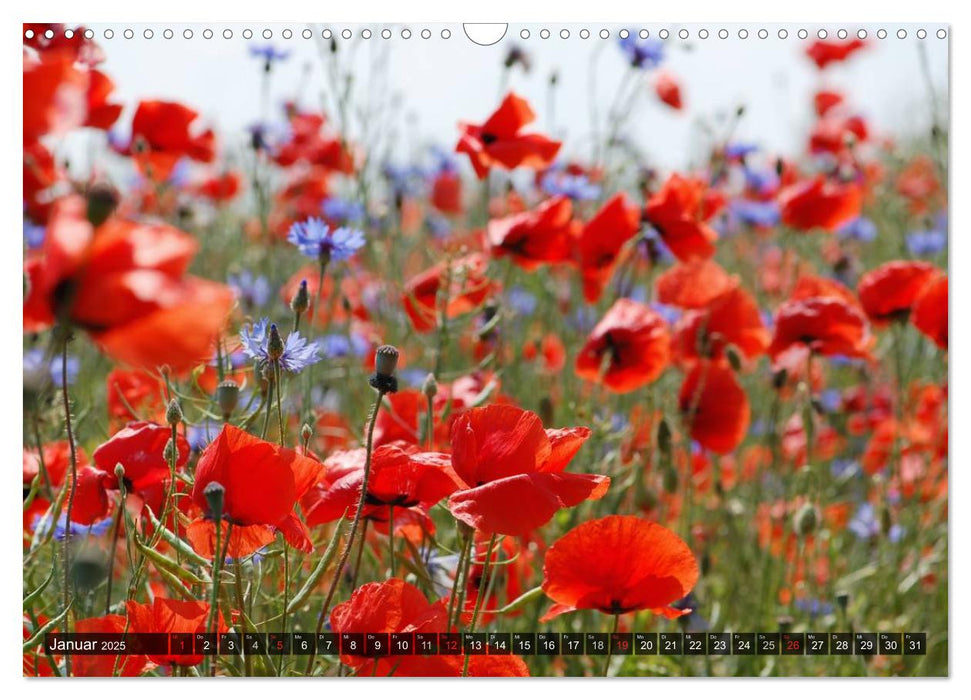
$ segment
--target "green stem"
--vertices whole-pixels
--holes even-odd
[[[70,487],[65,515],[65,533],[63,545],[64,585],[62,605],[66,613],[64,621],[64,629],[65,633],[70,633],[70,606],[72,602],[71,572],[70,559],[71,523],[77,483],[77,453],[73,430],[68,383],[68,345],[71,333],[67,332],[64,337],[61,361],[61,386],[65,419],[65,427],[69,446],[70,464]],[[71,677],[71,655],[65,655],[65,675]],[[51,528],[55,528],[56,522],[51,524]]]
[[[365,505],[370,474],[373,448],[373,436],[377,415],[386,392],[379,391],[370,413],[366,442],[366,456],[361,491],[354,519],[346,542],[333,577],[331,585],[325,598],[316,624],[316,633],[319,634],[323,626],[329,607],[339,585],[343,571],[347,563],[362,517]],[[308,658],[305,675],[309,675],[315,658],[314,652]]]
[[[604,666],[603,677],[608,677],[612,653],[613,637],[616,634],[619,627],[619,614],[614,614],[613,619],[612,631],[608,640],[607,653]]]

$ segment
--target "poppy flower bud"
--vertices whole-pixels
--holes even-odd
[[[125,481],[125,469],[122,463],[118,462],[114,469],[114,473],[121,492],[123,497],[125,494],[125,488],[126,490]]]
[[[225,420],[229,418],[237,406],[240,392],[240,387],[235,381],[229,380],[225,380],[218,385],[216,393],[216,398]]]
[[[163,457],[167,463],[172,464],[176,463],[178,458],[176,444],[170,437],[166,443],[163,453]]]
[[[393,393],[397,391],[397,380],[394,376],[400,352],[392,345],[383,345],[377,348],[375,355],[375,373],[369,378],[369,384],[380,392],[385,393]]]
[[[777,620],[779,627],[780,633],[786,633],[790,631],[792,627],[793,623],[793,619],[788,616],[780,616]]]
[[[669,424],[666,419],[662,418],[659,423],[657,431],[657,437],[658,447],[662,454],[666,456],[670,455],[672,444],[672,436]]]
[[[120,200],[118,192],[110,185],[106,183],[94,183],[88,190],[86,194],[87,200],[87,217],[90,223],[96,227],[104,223],[116,209]]]
[[[71,564],[71,577],[75,587],[81,591],[91,591],[101,584],[108,575],[108,569],[103,556],[97,550],[85,549],[80,552]]]
[[[818,511],[813,504],[807,503],[801,506],[797,511],[794,517],[794,523],[795,529],[798,534],[803,536],[811,534],[816,530],[820,519]]]
[[[438,385],[433,373],[429,373],[426,377],[422,385],[421,390],[424,396],[429,399],[433,399],[438,393]]]
[[[205,497],[209,508],[209,512],[214,522],[218,523],[221,521],[223,512],[225,489],[221,483],[214,481],[206,485],[203,491]]]
[[[725,349],[725,354],[731,367],[735,372],[739,372],[741,369],[741,360],[739,354],[733,346],[730,346]]]
[[[676,493],[678,489],[679,479],[677,471],[671,467],[664,470],[663,479],[663,486],[666,492],[670,494]]]
[[[892,528],[893,524],[893,518],[889,509],[885,506],[881,509],[880,518],[881,530],[884,536],[888,535]]]
[[[309,308],[310,302],[310,298],[308,289],[307,280],[302,280],[298,289],[291,301],[290,306],[292,311],[297,314],[304,314]]]
[[[184,416],[178,399],[174,398],[169,401],[165,415],[167,424],[171,427],[175,427],[184,421]]]
[[[836,600],[839,607],[844,614],[846,611],[848,606],[849,594],[845,592],[840,592],[836,594]]]
[[[285,345],[276,324],[270,324],[267,343],[267,354],[271,361],[277,361],[283,354],[285,349]]]
[[[313,435],[313,429],[308,423],[304,423],[301,429],[301,438],[304,445],[306,446],[309,442]]]
[[[783,368],[773,373],[772,378],[772,385],[775,390],[781,390],[786,384],[788,377],[788,373],[787,369]]]
[[[539,414],[541,421],[544,425],[552,425],[554,422],[554,405],[552,400],[549,396],[545,396],[540,399],[539,410]]]

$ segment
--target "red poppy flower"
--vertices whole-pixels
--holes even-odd
[[[818,90],[814,97],[814,106],[817,116],[822,117],[826,115],[829,111],[840,104],[844,101],[843,95],[837,92],[829,90]]]
[[[106,488],[119,489],[114,471],[117,464],[124,466],[126,487],[130,491],[139,492],[168,480],[170,475],[169,466],[164,456],[165,445],[171,437],[171,428],[149,422],[141,421],[128,424],[95,450],[92,456],[95,465],[106,474]],[[176,469],[183,467],[188,460],[190,449],[186,439],[179,434],[177,442],[178,454]]]
[[[337,134],[329,133],[326,127],[326,120],[323,115],[299,111],[293,104],[288,104],[287,109],[289,132],[287,140],[273,147],[273,159],[279,165],[287,167],[297,163],[304,163],[322,169],[326,172],[338,172],[351,175],[354,171],[354,157]]]
[[[864,274],[858,282],[857,291],[862,306],[869,318],[877,324],[884,324],[894,319],[906,320],[918,296],[926,284],[937,275],[938,271],[932,264],[921,261],[893,261],[884,264]]]
[[[492,254],[497,257],[508,256],[523,269],[532,270],[543,264],[568,260],[572,245],[572,205],[568,197],[559,196],[544,201],[534,210],[490,221],[487,228],[487,235]]]
[[[155,597],[151,603],[142,604],[131,600],[126,602],[130,634],[195,634],[208,632],[207,627],[210,610],[210,606],[206,603],[194,601],[182,601],[160,597]],[[204,658],[202,654],[184,655],[167,654],[163,655],[149,655],[149,659],[156,664],[165,665],[194,666],[202,662]],[[216,613],[216,633],[226,632],[227,628],[221,614]]]
[[[659,190],[648,199],[644,215],[658,232],[671,253],[680,260],[686,261],[695,258],[707,258],[713,255],[718,233],[706,223],[720,208],[721,198],[708,191],[704,182],[700,179],[686,178],[674,172]]]
[[[939,348],[948,349],[948,278],[946,274],[939,274],[924,286],[913,304],[911,319],[914,326],[934,342]]]
[[[856,115],[847,117],[827,117],[818,121],[810,134],[809,149],[811,153],[829,153],[837,155],[845,151],[849,141],[862,142],[867,140],[869,133],[865,120],[861,117]]]
[[[440,263],[414,277],[406,283],[401,302],[416,331],[420,333],[430,332],[437,327],[439,289],[448,283],[446,311],[446,317],[452,318],[475,311],[496,289],[496,284],[485,275],[487,260],[483,255],[474,254],[446,263]]]
[[[278,530],[289,544],[305,552],[312,552],[312,544],[306,527],[294,510],[295,503],[320,479],[324,466],[316,460],[260,439],[231,425],[225,425],[219,435],[203,452],[196,467],[192,500],[208,514],[188,525],[187,537],[194,550],[207,558],[213,556],[215,544],[215,531],[204,490],[209,483],[217,482],[225,488],[222,527],[224,535],[229,523],[233,525],[227,555],[235,558],[245,556],[274,540]]]
[[[334,607],[330,616],[331,629],[338,633],[439,633],[448,631],[447,610],[443,599],[431,604],[418,588],[397,578],[393,578],[383,582],[364,584],[354,591],[349,600]],[[419,649],[415,655],[370,658],[365,656],[361,655],[341,654],[341,661],[363,677],[376,676],[421,677],[461,676],[465,665],[465,657],[444,655],[422,656]],[[468,676],[528,676],[528,670],[520,658],[512,655],[494,656],[469,656]]]
[[[215,202],[227,202],[235,198],[240,191],[241,187],[241,177],[237,172],[228,171],[208,178],[199,183],[195,188],[195,192],[199,195]]]
[[[664,103],[676,110],[681,110],[683,105],[680,86],[674,76],[665,71],[660,71],[655,75],[654,84],[655,91],[659,99]]]
[[[23,306],[25,332],[38,332],[62,318],[87,331],[95,343],[109,356],[132,365],[148,368],[167,365],[177,372],[185,371],[211,356],[214,339],[222,329],[233,300],[229,287],[184,274],[199,245],[191,236],[166,225],[136,223],[112,217],[95,228],[87,219],[85,200],[74,196],[61,199],[54,208],[42,248],[29,255],[24,265],[31,284]]]
[[[915,157],[898,176],[895,184],[898,192],[909,201],[911,210],[915,213],[923,213],[931,206],[931,202],[941,191],[941,186],[934,160],[922,154]]]
[[[423,513],[460,487],[459,481],[452,471],[448,455],[440,453],[420,452],[416,446],[400,443],[379,446],[372,453],[370,478],[363,517],[382,516],[386,519],[389,506],[403,510],[417,507]],[[345,512],[352,518],[356,512],[363,480],[366,450],[360,449],[337,452],[324,461],[325,479],[317,484],[301,498],[301,506],[309,526],[338,520]]]
[[[611,483],[608,476],[565,473],[564,469],[589,436],[590,429],[582,427],[545,431],[537,414],[509,405],[495,405],[466,411],[454,423],[452,433],[452,466],[467,487],[451,495],[448,508],[456,518],[482,532],[492,534],[523,535],[548,522],[559,509],[602,497]]]
[[[781,216],[783,223],[797,229],[806,230],[818,227],[831,232],[860,216],[863,196],[860,186],[853,182],[844,183],[828,180],[821,176],[814,179],[797,183],[783,189],[778,198],[781,209]]]
[[[670,338],[667,326],[663,319],[649,307],[629,299],[618,299],[592,331],[577,356],[575,369],[578,376],[589,381],[601,382],[615,392],[626,393],[637,389],[655,380],[669,364],[670,348]]]
[[[108,101],[115,87],[113,81],[101,71],[92,69],[88,74],[89,81],[87,93],[87,114],[84,126],[105,130],[109,129],[117,120],[121,113],[123,106],[119,104],[113,104]]]
[[[538,169],[549,167],[562,143],[551,140],[540,134],[523,134],[521,129],[535,120],[535,116],[527,101],[510,92],[496,110],[483,125],[459,124],[462,134],[455,150],[468,155],[477,175],[481,180],[495,166],[511,169],[522,166]]]
[[[79,677],[111,677],[116,675],[116,663],[117,661],[117,676],[128,677],[138,676],[145,670],[152,667],[147,656],[134,654],[123,654],[89,655],[81,654],[73,657],[72,666],[72,674]],[[102,634],[121,635],[125,633],[126,616],[112,614],[101,617],[76,620],[73,632],[80,634]]]
[[[47,223],[54,201],[52,194],[56,185],[64,180],[64,173],[55,161],[51,152],[40,141],[23,146],[23,198],[25,215],[35,223],[42,224]]]
[[[867,43],[860,39],[855,38],[845,41],[836,41],[818,40],[810,44],[806,50],[806,54],[817,66],[821,70],[825,68],[832,63],[844,61],[855,52],[865,47]]]
[[[851,290],[837,280],[810,274],[804,274],[798,279],[788,299],[795,301],[816,297],[832,297],[842,301],[848,305],[862,311],[859,301]]]
[[[542,590],[556,603],[540,621],[547,621],[561,614],[581,609],[594,609],[609,615],[645,610],[673,619],[691,611],[672,608],[670,604],[686,596],[698,581],[699,567],[687,544],[670,530],[658,524],[633,516],[612,515],[586,522],[572,529],[554,543],[547,552],[544,564]]]
[[[126,155],[130,155],[141,171],[148,177],[157,182],[167,180],[179,159],[185,157],[204,163],[212,162],[215,157],[215,133],[210,129],[197,133],[193,133],[193,125],[199,116],[196,111],[179,103],[154,100],[140,102],[133,118],[131,140],[128,147],[120,150]]]
[[[582,229],[576,241],[577,254],[582,274],[584,297],[589,302],[597,301],[610,280],[619,254],[624,244],[636,234],[640,225],[637,210],[629,204],[625,195],[621,193],[611,198],[591,220]]]
[[[656,286],[657,298],[660,303],[688,309],[705,307],[715,298],[738,285],[738,276],[730,275],[713,259],[695,259],[684,263],[680,262],[664,271],[657,279]]]
[[[49,134],[61,134],[83,124],[87,114],[88,75],[75,64],[74,58],[69,52],[54,51],[33,57],[25,55],[23,63],[23,141],[26,146]]]
[[[743,441],[749,427],[751,412],[747,395],[738,382],[736,375],[727,362],[703,360],[693,365],[685,378],[679,393],[679,409],[690,427],[690,436],[704,447],[720,454],[729,454]]]
[[[431,203],[436,209],[444,214],[451,215],[461,214],[463,210],[462,197],[462,183],[461,176],[456,172],[449,170],[443,170],[436,175],[432,183],[430,198]]]
[[[674,353],[680,361],[703,357],[720,358],[729,345],[736,347],[744,356],[751,359],[765,352],[770,342],[770,335],[763,322],[757,303],[748,292],[740,287],[734,287],[715,298],[704,309],[690,310],[681,317],[675,326],[673,344]]]
[[[768,351],[773,360],[794,346],[803,346],[820,355],[844,355],[849,357],[868,358],[872,341],[865,317],[854,307],[839,299],[832,297],[813,297],[783,303],[778,309],[775,319],[774,335]]]

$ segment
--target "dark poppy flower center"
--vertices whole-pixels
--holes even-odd
[[[486,132],[481,132],[480,139],[484,145],[488,146],[497,141],[499,139],[496,135]]]

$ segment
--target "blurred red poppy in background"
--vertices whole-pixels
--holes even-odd
[[[773,338],[768,351],[773,360],[793,346],[803,346],[820,355],[841,355],[858,358],[869,358],[873,340],[870,335],[866,320],[862,313],[842,300],[834,297],[812,297],[803,299],[786,301],[779,308],[776,314]]]
[[[157,100],[140,101],[133,118],[130,142],[125,147],[119,148],[120,152],[131,157],[144,175],[157,182],[167,180],[179,159],[185,157],[204,163],[212,162],[215,157],[215,135],[212,129],[202,131],[194,130],[193,126],[199,115],[196,111],[180,103]]]
[[[939,347],[946,350],[948,345],[948,276],[942,273],[938,275],[924,286],[914,302],[912,309],[911,320],[914,326],[929,338]]]
[[[747,394],[740,385],[734,372],[726,361],[704,360],[693,364],[684,380],[679,393],[679,408],[690,429],[690,436],[702,446],[719,454],[727,454],[733,451],[745,437],[750,423],[751,412]]]
[[[416,331],[420,333],[429,332],[437,327],[439,309],[438,298],[440,289],[447,284],[446,318],[452,318],[474,311],[497,289],[496,284],[485,275],[488,262],[482,254],[473,254],[445,263],[440,263],[412,278],[406,283],[402,299],[402,304]]]
[[[233,527],[226,555],[234,558],[248,555],[274,540],[278,530],[289,544],[305,552],[313,551],[308,529],[293,508],[297,502],[321,477],[324,467],[319,461],[260,439],[228,423],[203,453],[196,467],[192,499],[207,515],[189,524],[186,537],[195,551],[208,558],[213,557],[215,545],[215,528],[204,491],[208,484],[217,482],[225,488],[221,525],[223,533],[221,546],[226,546],[225,534],[230,523]]]
[[[764,324],[756,301],[748,292],[740,287],[734,287],[711,300],[705,308],[686,311],[678,321],[674,328],[673,351],[678,361],[703,357],[720,358],[728,346],[734,346],[747,358],[752,359],[764,353],[770,343],[770,335]]]
[[[568,260],[572,250],[572,219],[573,207],[568,197],[556,196],[543,202],[533,210],[490,221],[487,228],[487,237],[492,254],[496,257],[509,256],[514,263],[526,270],[533,270],[543,264]]]
[[[654,89],[659,99],[664,103],[676,110],[682,110],[683,104],[680,85],[673,75],[666,71],[660,71],[655,74],[654,81]]]
[[[619,193],[610,199],[590,221],[581,230],[575,242],[578,261],[581,269],[584,298],[589,302],[594,302],[599,299],[605,287],[609,282],[619,255],[625,243],[637,233],[640,224],[637,210],[631,206],[623,193]]]
[[[722,206],[723,198],[715,192],[710,191],[702,180],[694,178],[686,178],[674,172],[660,189],[649,198],[645,210],[645,217],[658,231],[664,243],[674,256],[683,261],[711,257],[714,252],[714,244],[718,237],[717,232],[707,223]]]
[[[523,535],[548,522],[559,509],[602,497],[611,483],[608,476],[565,473],[564,469],[590,435],[587,427],[545,430],[537,414],[509,405],[494,405],[467,411],[454,422],[452,433],[452,465],[465,487],[452,495],[448,503],[449,509],[456,518],[484,533],[492,534]]]
[[[739,284],[737,276],[729,275],[714,259],[694,259],[687,262],[679,262],[668,268],[658,276],[656,283],[657,300],[661,303],[688,309],[705,307],[714,299]]]
[[[837,182],[821,177],[800,182],[785,188],[779,193],[778,198],[783,223],[799,230],[808,230],[816,227],[832,232],[860,216],[863,197],[861,186],[853,182]]]
[[[601,519],[584,522],[561,537],[547,551],[543,571],[542,589],[555,603],[540,621],[547,621],[561,614],[581,609],[596,609],[610,616],[644,609],[673,619],[691,611],[672,608],[670,604],[686,596],[698,581],[699,567],[688,546],[672,531],[658,524],[633,516],[611,515]]]
[[[227,286],[184,274],[199,245],[193,237],[165,224],[142,224],[111,217],[96,227],[88,221],[88,204],[79,196],[62,198],[55,207],[41,248],[28,254],[25,265],[30,284],[23,306],[24,327],[27,332],[39,332],[62,320],[87,331],[94,342],[107,354],[120,361],[151,369],[165,364],[179,373],[211,357],[214,340],[222,329],[234,299]]]
[[[816,64],[817,68],[823,69],[832,63],[844,61],[854,53],[867,45],[863,39],[854,38],[845,41],[818,40],[811,43],[806,49],[807,56]]]
[[[589,381],[602,383],[615,392],[626,393],[637,389],[655,380],[669,364],[670,350],[670,337],[667,325],[660,315],[644,305],[629,299],[618,299],[592,331],[577,356],[575,367],[578,376]]]
[[[509,93],[500,106],[483,125],[459,124],[462,133],[455,151],[467,154],[479,179],[484,178],[491,168],[495,166],[511,169],[522,166],[540,169],[548,167],[560,149],[561,143],[550,139],[540,134],[522,134],[522,129],[535,120],[535,115],[527,101],[513,93]]]
[[[864,274],[858,282],[857,291],[861,304],[867,315],[874,323],[883,325],[893,320],[906,321],[917,298],[927,282],[937,276],[939,270],[929,263],[921,261],[898,261],[886,263]]]

